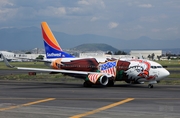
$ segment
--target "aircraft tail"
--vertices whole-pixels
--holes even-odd
[[[42,33],[45,48],[46,56],[48,59],[53,58],[72,58],[75,56],[72,56],[72,55],[65,52],[64,52],[58,43],[52,32],[49,27],[47,23],[45,22],[43,22],[41,23]]]

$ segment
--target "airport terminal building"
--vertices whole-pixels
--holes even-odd
[[[137,59],[143,57],[145,59],[152,59],[152,55],[154,55],[154,60],[158,60],[157,56],[162,56],[162,50],[131,50],[129,54],[130,55],[110,55],[103,52],[94,52],[80,53],[79,56],[80,58],[89,57],[93,57],[100,58],[98,57],[109,58],[114,58],[119,59],[123,58],[132,59]]]
[[[109,58],[109,59],[113,58],[118,59],[123,59],[121,58],[126,59],[131,59],[134,57],[130,55],[113,55],[107,54],[104,52],[85,52],[87,53],[82,52],[84,53],[79,53],[79,57],[82,58]]]
[[[83,53],[79,53],[79,58],[107,58],[112,59],[110,58],[121,59],[137,59],[143,57],[145,59],[152,59],[151,56],[154,55],[154,60],[157,60],[158,59],[157,56],[161,56],[162,54],[162,50],[131,50],[129,55],[113,55],[107,54],[104,52],[91,52]],[[5,51],[0,51],[0,53],[1,53],[8,59],[14,61],[23,61],[22,58],[32,59],[36,59],[39,55],[43,55],[46,59],[46,55],[44,54],[19,54],[11,52]],[[2,58],[0,58],[0,61],[2,61]]]
[[[144,59],[151,59],[152,55],[154,55],[154,60],[158,60],[158,56],[162,56],[162,50],[132,50],[131,52],[130,50],[130,55],[132,55],[138,58],[140,58],[141,55]]]
[[[39,55],[43,55],[45,57],[47,56],[44,54],[19,54],[11,52],[5,51],[0,51],[0,54],[1,52],[4,56],[6,58],[11,61],[27,61],[27,59],[36,59]],[[2,57],[0,57],[0,61],[3,61]]]

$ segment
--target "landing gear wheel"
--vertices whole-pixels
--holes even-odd
[[[114,85],[114,81],[109,81],[107,85],[109,87],[115,86]]]
[[[154,85],[150,84],[149,83],[148,88],[153,88],[153,86]]]
[[[85,81],[83,84],[84,87],[91,87],[92,85]]]

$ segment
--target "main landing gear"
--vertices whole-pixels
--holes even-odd
[[[148,87],[149,88],[153,88],[153,84],[149,84]]]
[[[86,80],[83,84],[83,87],[92,87],[93,84],[87,81]],[[112,80],[110,80],[106,86],[111,87],[115,86],[114,85],[114,81]]]
[[[90,82],[85,81],[83,84],[84,87],[91,87],[93,85],[89,83]]]
[[[114,81],[112,80],[110,80],[107,85],[109,87],[113,87],[114,85]]]

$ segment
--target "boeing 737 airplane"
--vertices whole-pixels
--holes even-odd
[[[82,59],[72,60],[68,62],[63,62],[60,57],[60,59],[53,60],[50,66],[52,69],[33,68],[19,67],[15,67],[9,64],[5,57],[1,54],[3,58],[6,65],[6,66],[22,70],[39,71],[41,71],[53,73],[60,73],[74,77],[84,79],[84,87],[90,87],[90,86],[98,84],[106,86],[113,86],[115,81],[124,81],[128,83],[135,84],[141,84],[145,82],[149,83],[148,87],[153,89],[153,84],[157,83],[157,82],[166,77],[170,74],[167,70],[157,63],[152,61],[139,59],[135,60],[124,61],[120,60],[110,60],[100,63],[94,58],[90,58]]]

